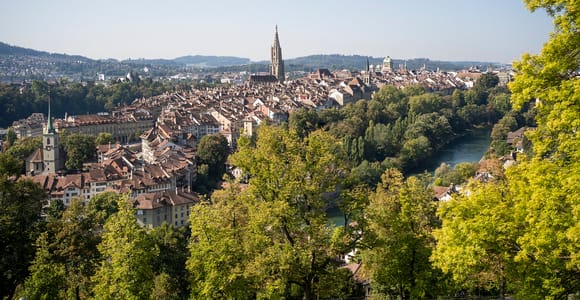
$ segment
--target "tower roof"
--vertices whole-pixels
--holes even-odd
[[[274,46],[275,47],[280,48],[279,38],[278,33],[278,28],[276,24],[275,29]]]
[[[54,129],[52,122],[51,113],[51,107],[50,94],[50,90],[49,92],[48,107],[47,124],[46,129],[46,133],[53,133],[55,132]]]

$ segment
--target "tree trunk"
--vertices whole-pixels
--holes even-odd
[[[506,281],[504,276],[502,275],[500,280],[499,297],[500,300],[505,300],[506,285]]]
[[[308,280],[307,280],[303,288],[304,288],[303,300],[315,300],[313,291],[312,290],[312,285],[310,281]]]

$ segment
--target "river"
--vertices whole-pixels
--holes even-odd
[[[479,128],[473,130],[469,133],[455,140],[443,148],[425,162],[411,171],[408,175],[414,175],[422,173],[425,171],[432,173],[443,163],[447,163],[453,167],[458,163],[479,161],[482,157],[489,147],[491,141],[490,137],[491,127]],[[341,211],[337,208],[332,208],[327,211],[329,220],[329,224],[335,224],[338,226],[344,226],[344,217]]]
[[[452,142],[443,148],[428,160],[412,170],[408,175],[415,175],[426,171],[432,173],[443,163],[449,164],[452,167],[459,163],[466,162],[475,162],[480,160],[489,147],[491,140],[490,136],[491,130],[490,126],[483,128],[476,128],[466,135],[456,139]]]

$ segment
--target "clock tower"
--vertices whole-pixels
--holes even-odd
[[[53,174],[62,168],[62,165],[58,140],[58,136],[52,124],[50,104],[50,100],[49,98],[48,114],[48,118],[46,126],[43,133],[43,150],[42,148],[44,167],[43,174]]]

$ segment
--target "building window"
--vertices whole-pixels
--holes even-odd
[[[185,224],[184,223],[183,219],[182,221],[181,219],[181,225]]]
[[[181,216],[182,219],[184,217],[184,213],[182,211]]]
[[[143,223],[146,223],[147,222],[147,218],[143,218]]]

